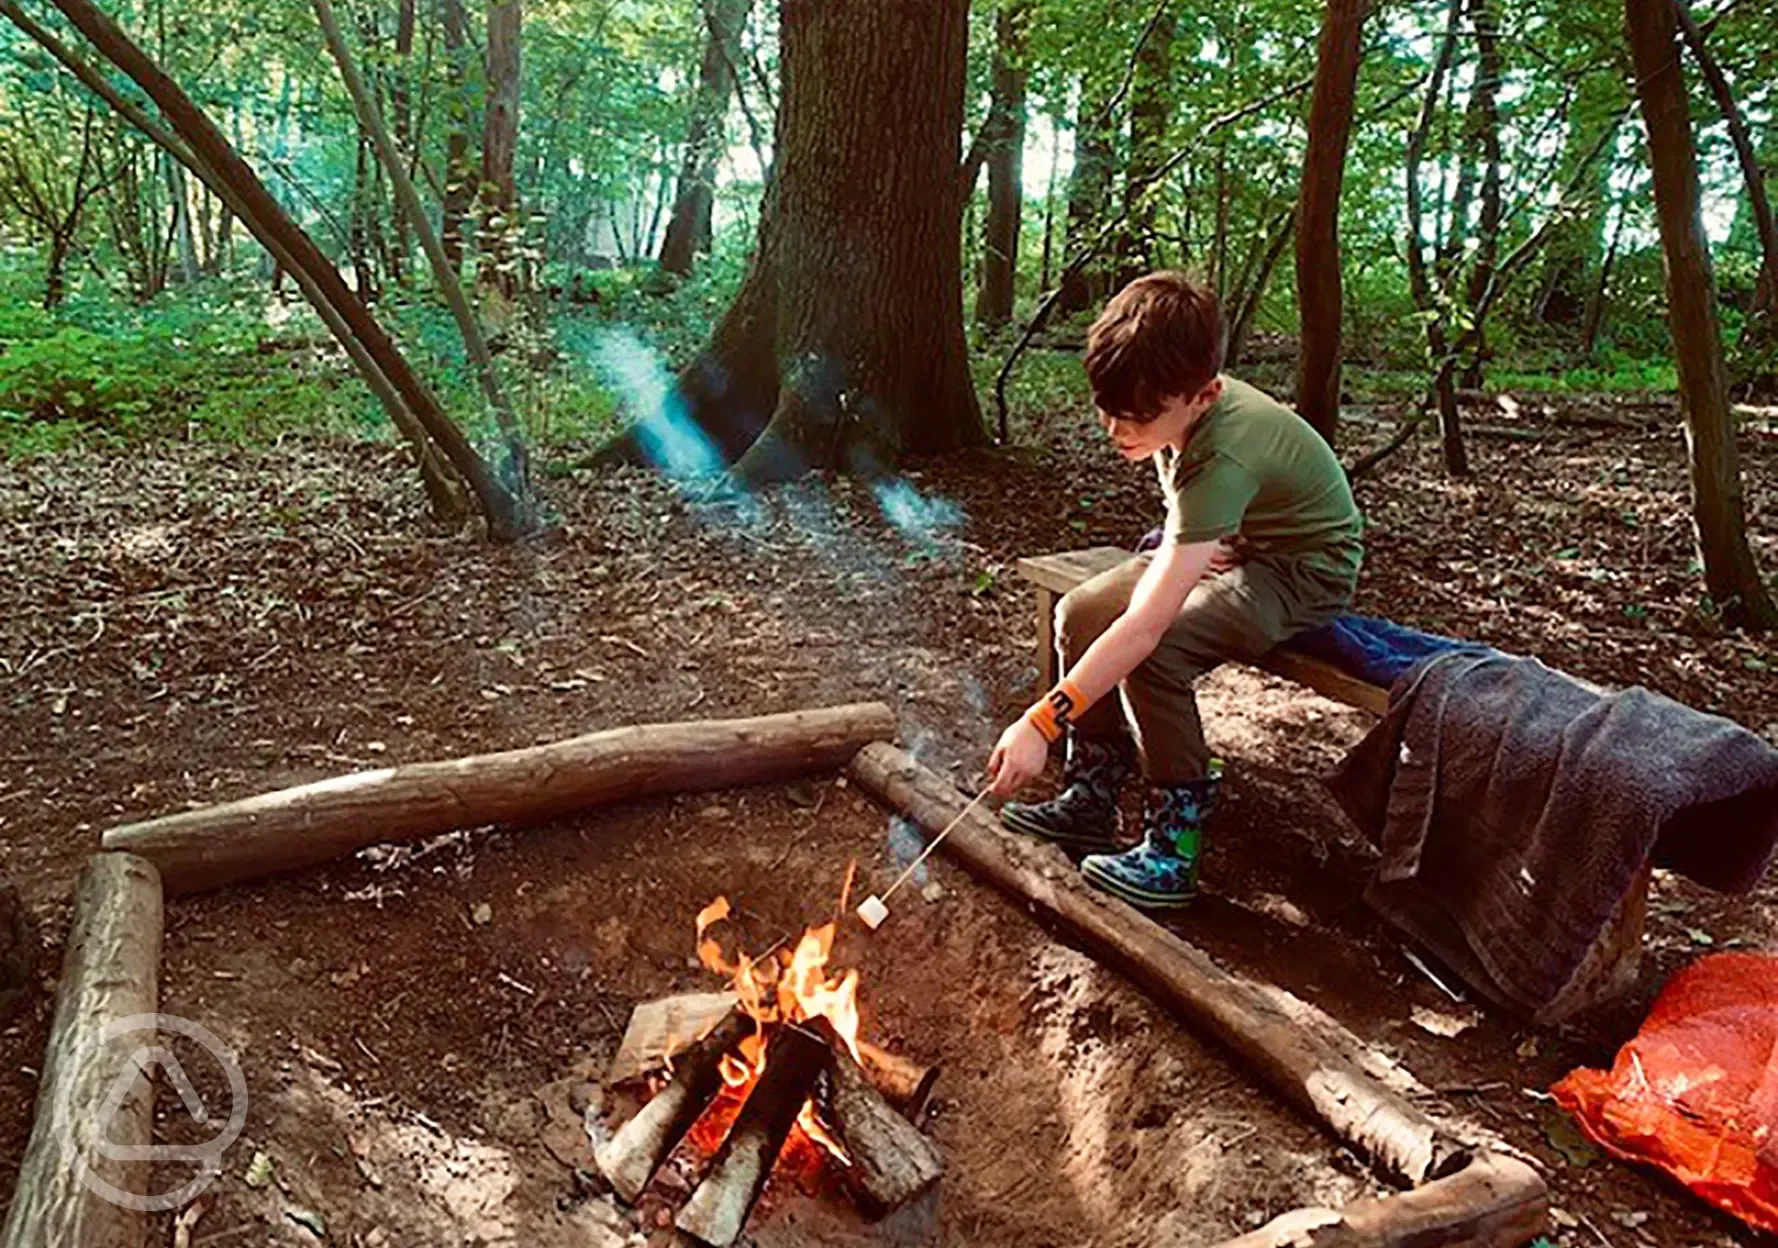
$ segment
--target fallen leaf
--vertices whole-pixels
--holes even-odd
[[[1598,1151],[1566,1113],[1547,1109],[1541,1116],[1545,1138],[1567,1163],[1579,1167],[1584,1167],[1599,1159]]]
[[[1523,1059],[1530,1059],[1539,1056],[1539,1046],[1536,1036],[1526,1037],[1515,1050],[1517,1056]]]
[[[1448,1013],[1422,1006],[1414,1006],[1411,1011],[1411,1019],[1418,1026],[1429,1033],[1446,1038],[1458,1036],[1480,1023],[1480,1013],[1472,1008],[1458,1014]]]
[[[274,1175],[272,1162],[268,1154],[262,1151],[256,1151],[246,1172],[245,1181],[249,1187],[257,1190],[265,1188],[273,1181]]]
[[[479,926],[485,926],[491,922],[493,911],[490,903],[480,902],[472,906],[471,917],[474,923]]]
[[[284,1210],[286,1217],[291,1221],[307,1229],[319,1238],[325,1239],[326,1233],[324,1220],[319,1213],[305,1208],[290,1206]]]

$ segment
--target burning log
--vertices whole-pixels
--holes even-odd
[[[539,822],[604,803],[669,793],[717,789],[768,782],[843,765],[863,744],[895,734],[892,709],[876,702],[744,719],[624,727],[524,749],[362,772],[111,829],[103,837],[104,849],[133,852],[156,864],[170,893],[191,892],[317,865],[369,845],[421,838],[469,826]]]
[[[1403,1097],[1370,1076],[1348,1051],[1317,1031],[1301,1025],[1251,983],[1229,974],[1201,951],[1129,907],[1094,891],[1056,853],[1016,839],[979,810],[956,826],[945,846],[973,874],[1024,904],[1129,977],[1186,1022],[1215,1037],[1270,1081],[1277,1091],[1410,1186],[1455,1173],[1471,1155]],[[861,750],[850,771],[866,789],[931,830],[943,828],[967,801],[949,781],[887,743],[875,743]]]
[[[595,1163],[617,1193],[627,1202],[634,1203],[662,1163],[706,1109],[723,1084],[721,1062],[753,1029],[753,1021],[739,1011],[731,1011],[713,1030],[676,1060],[674,1079],[611,1138],[595,1151]]]
[[[112,1248],[143,1245],[148,1231],[146,1210],[120,1197],[141,1192],[151,1163],[137,1159],[151,1142],[154,1098],[152,1081],[137,1062],[143,1045],[154,1043],[152,1030],[134,1027],[109,1034],[110,1025],[155,1013],[163,915],[160,881],[151,865],[127,854],[99,854],[90,859],[78,884],[31,1137],[26,1147],[0,1245],[10,1248],[46,1248],[62,1244]],[[120,1083],[127,1091],[114,1101]]]
[[[737,1239],[819,1074],[833,1063],[827,1044],[818,1036],[799,1027],[786,1025],[775,1030],[771,1037],[766,1064],[717,1155],[711,1170],[676,1219],[677,1227],[714,1248],[725,1248]]]
[[[833,1055],[824,1116],[831,1122],[850,1163],[845,1172],[846,1181],[870,1213],[889,1213],[917,1197],[938,1181],[943,1171],[943,1160],[936,1146],[906,1118],[894,1110],[856,1062],[839,1045],[830,1041]]]
[[[901,1055],[893,1053],[867,1041],[860,1040],[857,1046],[865,1064],[865,1074],[878,1091],[909,1120],[917,1122],[927,1103],[940,1073],[940,1067],[923,1065]]]

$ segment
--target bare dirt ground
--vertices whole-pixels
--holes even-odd
[[[564,529],[552,544],[507,550],[427,529],[406,466],[388,449],[292,441],[263,451],[193,446],[0,467],[0,518],[10,573],[0,585],[0,870],[20,887],[50,942],[43,986],[0,1041],[0,1195],[10,1189],[29,1121],[73,879],[106,825],[364,767],[510,747],[618,724],[769,711],[871,697],[895,704],[909,748],[970,786],[997,731],[1034,693],[1032,601],[1009,567],[1021,553],[1130,540],[1157,518],[1151,474],[1116,464],[1061,418],[1024,432],[1019,447],[934,464],[912,484],[964,514],[952,529],[895,528],[864,487],[825,481],[765,495],[750,509],[700,503],[641,473],[581,474],[549,483]],[[686,963],[695,911],[719,891],[736,899],[759,946],[825,913],[849,857],[880,879],[895,866],[885,813],[828,780],[635,806],[528,832],[477,833],[169,906],[163,1007],[217,1030],[242,1056],[252,1108],[193,1243],[467,1244],[621,1242],[571,1168],[578,1110],[635,1003],[712,980]],[[782,1184],[753,1230],[759,1243],[1200,1244],[1297,1205],[1375,1190],[1366,1169],[1118,980],[940,861],[941,899],[903,909],[882,937],[840,950],[864,972],[872,1035],[945,1069],[932,1128],[952,1164],[939,1205],[866,1229],[817,1185]],[[1667,974],[1709,947],[1778,947],[1778,880],[1744,900],[1657,878],[1645,973],[1633,997],[1562,1029],[1530,1030],[1486,1008],[1454,1039],[1417,1027],[1413,1010],[1468,1017],[1421,974],[1359,900],[1370,855],[1315,781],[1366,728],[1365,716],[1241,668],[1205,681],[1205,718],[1233,773],[1208,852],[1207,895],[1178,928],[1229,967],[1283,984],[1395,1057],[1439,1095],[1436,1108],[1496,1132],[1547,1170],[1565,1246],[1754,1244],[1751,1234],[1656,1178],[1593,1156],[1538,1094],[1573,1065],[1607,1063]],[[1359,491],[1372,525],[1360,609],[1494,643],[1608,684],[1640,683],[1778,735],[1774,648],[1716,628],[1690,568],[1680,435],[1653,409],[1527,406],[1517,417],[1536,439],[1478,439],[1474,482],[1443,482],[1426,444],[1394,456]],[[1765,566],[1778,566],[1778,438],[1757,429],[1744,441],[1750,511]],[[1600,412],[1647,428],[1564,424]],[[1357,425],[1350,454],[1388,430]]]

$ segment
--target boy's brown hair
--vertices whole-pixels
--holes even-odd
[[[1160,271],[1133,280],[1112,298],[1089,329],[1084,363],[1098,408],[1107,415],[1142,422],[1154,419],[1172,396],[1196,397],[1220,372],[1224,361],[1224,327],[1219,299],[1179,271]]]

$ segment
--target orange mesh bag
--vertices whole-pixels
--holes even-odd
[[[1670,1173],[1703,1198],[1760,1229],[1778,1233],[1778,955],[1730,952],[1705,957],[1675,976],[1663,990],[1637,1035],[1621,1049],[1610,1072],[1577,1069],[1554,1086],[1552,1093],[1594,1141],[1620,1158],[1646,1162]]]

